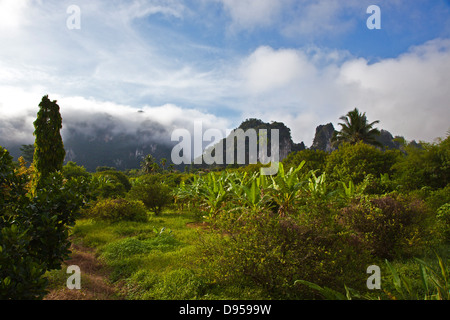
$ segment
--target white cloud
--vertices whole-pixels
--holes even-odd
[[[284,0],[257,0],[259,1],[251,0],[218,0],[223,3],[225,9],[229,14],[231,18],[231,29],[234,30],[252,29],[256,27],[265,27],[270,26],[279,19],[283,8],[288,1]]]
[[[23,0],[19,1],[15,0],[0,0],[0,32],[4,32],[8,31],[9,32],[14,31],[21,26],[27,23],[27,19],[25,19],[24,14],[28,6],[29,0]]]
[[[108,127],[115,133],[136,134],[137,130],[145,130],[147,126],[157,125],[164,129],[156,139],[162,142],[169,142],[171,131],[180,128],[187,129],[193,132],[193,125],[195,121],[201,121],[204,129],[215,128],[225,131],[229,126],[229,121],[211,114],[194,109],[187,109],[171,104],[159,106],[143,106],[139,109],[109,101],[100,101],[90,98],[75,96],[64,96],[54,93],[49,93],[49,100],[57,100],[63,120],[63,126],[62,133],[63,137],[68,134],[68,129],[90,136],[99,127]],[[0,86],[0,95],[2,99],[0,103],[0,135],[2,143],[31,143],[35,140],[32,134],[34,130],[33,123],[39,110],[38,106],[43,95],[48,94],[41,88],[35,88],[31,91],[14,87]]]
[[[450,40],[439,39],[425,43],[394,59],[385,59],[373,64],[362,58],[353,57],[346,51],[313,47],[276,49],[267,45],[256,48],[239,56],[229,51],[225,54],[194,43],[173,31],[169,34],[163,33],[167,29],[146,24],[149,29],[142,33],[136,25],[152,15],[159,14],[168,19],[182,20],[188,11],[181,1],[131,1],[117,8],[107,2],[78,1],[82,11],[82,30],[68,30],[65,23],[67,2],[26,2],[26,7],[0,0],[0,7],[6,4],[14,6],[6,12],[15,18],[5,22],[21,31],[20,37],[14,37],[0,28],[0,122],[1,137],[11,137],[24,140],[33,131],[32,122],[42,95],[49,93],[51,99],[58,99],[66,120],[74,122],[97,120],[91,114],[111,114],[120,129],[131,130],[140,124],[142,119],[155,121],[169,127],[186,126],[198,119],[204,119],[205,127],[230,128],[230,123],[221,117],[227,113],[222,108],[235,111],[235,118],[261,117],[265,121],[284,121],[291,129],[296,142],[304,141],[310,146],[317,125],[338,121],[339,117],[355,107],[367,112],[369,120],[381,120],[380,127],[410,139],[429,140],[445,135],[448,128],[450,92]],[[317,32],[333,33],[330,28],[341,20],[342,8],[335,8],[337,1],[327,5],[323,0],[296,2],[292,0],[276,1],[243,1],[221,0],[232,19],[232,26],[238,30],[281,24],[286,28],[291,25],[293,34],[313,32],[314,22],[327,17]],[[356,1],[343,3],[343,8],[355,9]],[[282,22],[283,17],[299,13],[297,18]],[[143,109],[144,113],[137,113],[137,108]],[[22,25],[20,17],[27,17]]]
[[[281,49],[277,50],[267,47],[260,47],[247,57],[240,67],[243,85],[241,92],[245,104],[244,117],[260,117],[267,121],[284,121],[291,128],[295,141],[303,140],[310,146],[317,125],[332,122],[337,127],[338,118],[356,107],[366,112],[370,120],[381,120],[379,127],[388,130],[395,135],[403,135],[407,139],[431,141],[436,138],[445,136],[450,127],[448,120],[450,116],[450,40],[437,39],[411,49],[410,51],[394,59],[385,59],[373,64],[362,58],[351,57],[344,53],[320,51],[315,54],[308,53],[309,49]]]
[[[245,80],[246,87],[254,94],[261,94],[270,91],[276,90],[286,86],[303,78],[308,77],[315,72],[314,67],[308,61],[305,55],[301,51],[290,49],[283,49],[276,51],[270,47],[263,46],[257,49],[244,61],[242,66],[241,71]]]
[[[339,81],[353,90],[347,94],[346,100],[353,105],[366,109],[371,116],[381,120],[381,125],[395,133],[403,135],[410,139],[424,140],[431,141],[435,138],[444,136],[450,127],[450,93],[448,89],[450,85],[450,40],[443,40],[437,39],[414,48],[409,52],[394,59],[387,59],[370,65],[363,59],[350,61],[342,66]]]

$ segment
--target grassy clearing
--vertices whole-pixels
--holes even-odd
[[[112,223],[83,218],[78,220],[72,231],[72,241],[75,246],[90,248],[96,260],[109,271],[103,275],[108,286],[120,288],[120,298],[130,300],[211,299],[267,299],[259,289],[246,286],[241,284],[217,283],[211,276],[213,267],[202,253],[201,246],[202,242],[217,236],[210,232],[208,225],[198,221],[196,217],[188,213],[181,214],[170,212],[165,212],[158,216],[152,216],[148,222],[131,222],[125,221]],[[65,284],[67,277],[64,269],[60,271],[54,271],[50,276],[52,283]],[[80,265],[82,276],[82,287],[91,280],[83,280],[84,267]],[[53,289],[53,295],[47,298],[59,298],[54,292],[59,290]]]

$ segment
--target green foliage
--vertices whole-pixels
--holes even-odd
[[[436,211],[442,206],[447,203],[450,203],[450,184],[449,184],[444,188],[433,190],[425,187],[415,192],[419,196],[426,201],[427,205],[434,211]]]
[[[88,178],[90,175],[83,166],[79,166],[74,162],[70,161],[62,168],[62,172],[64,176],[67,179],[80,177]]]
[[[123,173],[119,171],[111,170],[107,170],[103,171],[97,172],[92,176],[97,179],[98,185],[97,192],[100,198],[121,198],[125,196],[127,192],[131,189],[131,184],[127,176]]]
[[[182,300],[195,299],[203,295],[206,286],[203,280],[195,274],[192,270],[184,269],[178,269],[167,274],[156,282],[150,291],[145,295],[147,299],[151,297],[162,300]]]
[[[296,168],[305,160],[304,169],[307,171],[318,171],[315,173],[319,175],[325,171],[326,161],[328,154],[327,152],[320,150],[305,149],[305,150],[290,153],[282,162],[287,171],[292,167]]]
[[[344,226],[348,227],[350,232],[354,232],[361,242],[363,242],[375,256],[388,259],[396,257],[400,255],[416,253],[427,244],[427,237],[429,230],[430,213],[422,201],[408,198],[396,195],[384,196],[371,199],[364,197],[356,200],[348,206],[342,209],[339,219]]]
[[[416,280],[402,273],[391,263],[387,260],[384,260],[391,277],[385,277],[383,282],[391,280],[387,284],[383,286],[382,291],[373,293],[367,293],[361,294],[360,291],[350,288],[345,285],[345,295],[337,290],[326,287],[321,287],[315,283],[303,280],[297,280],[294,284],[301,284],[306,286],[319,293],[321,297],[327,300],[351,300],[353,299],[366,300],[450,300],[449,263],[438,255],[437,258],[437,266],[416,258],[415,260],[419,270],[420,278],[420,287],[415,284]]]
[[[26,175],[14,170],[11,159],[7,151],[0,147],[0,191],[2,195],[0,199],[0,224],[1,228],[0,245],[1,249],[0,256],[0,295],[5,298],[12,299],[41,299],[45,291],[46,282],[42,278],[43,273],[47,270],[60,268],[62,261],[68,257],[70,243],[68,239],[68,229],[73,225],[80,208],[85,201],[84,190],[86,186],[75,179],[66,182],[59,173],[49,174],[46,179],[41,179],[39,187],[34,190],[34,195],[29,195],[27,187],[29,182]]]
[[[149,210],[153,211],[156,215],[160,214],[165,206],[171,202],[172,198],[170,190],[166,185],[159,183],[153,183],[151,184],[138,184],[134,185],[128,193],[127,197],[131,199],[141,201]]]
[[[134,238],[126,238],[109,244],[103,249],[102,258],[111,261],[117,260],[134,255],[145,254],[150,252],[153,250],[158,250],[162,252],[173,250],[181,243],[173,236],[171,232],[164,232],[163,228],[161,231],[157,232],[153,238],[142,240]]]
[[[420,147],[413,145],[409,145],[404,148],[406,153],[393,167],[394,173],[394,177],[400,186],[402,191],[407,191],[429,187],[433,189],[445,188],[450,182],[450,135],[445,140],[441,140],[440,142],[431,144],[427,143],[421,143]]]
[[[437,214],[436,216],[439,226],[441,232],[445,240],[445,241],[450,242],[450,203],[447,203],[443,205],[437,210]]]
[[[353,144],[360,143],[360,142],[368,144],[377,146],[381,146],[381,144],[376,138],[380,135],[380,131],[373,126],[380,122],[377,120],[369,124],[365,113],[360,113],[356,107],[355,109],[347,113],[347,115],[339,118],[345,122],[338,124],[342,127],[340,131],[336,131],[332,139],[334,143],[344,143],[342,142]]]
[[[103,166],[99,166],[96,168],[96,172],[112,171],[117,171],[115,167]]]
[[[302,187],[302,181],[299,174],[303,167],[306,161],[302,161],[296,168],[292,168],[286,173],[282,164],[279,165],[279,170],[276,176],[271,176],[272,181],[272,185],[268,188],[271,199],[278,205],[278,214],[282,216],[292,214],[296,209],[296,204],[298,203],[298,199],[297,195]]]
[[[140,201],[127,200],[122,198],[117,199],[107,199],[99,200],[93,207],[88,210],[87,215],[88,216],[94,219],[103,220],[112,222],[127,221],[140,221],[144,222],[148,220],[148,216],[147,211],[143,203]]]
[[[40,108],[37,114],[37,118],[34,123],[35,130],[34,133],[35,138],[33,164],[36,171],[35,176],[34,186],[39,187],[41,180],[47,178],[51,173],[62,170],[63,163],[65,156],[65,152],[63,142],[60,134],[60,130],[62,127],[62,118],[59,111],[60,109],[56,101],[50,101],[47,95],[42,98],[42,100],[39,105]]]
[[[345,143],[340,146],[338,150],[333,151],[327,158],[326,173],[334,180],[343,181],[347,182],[351,180],[356,184],[363,182],[367,175],[371,174],[375,177],[378,177],[383,174],[388,174],[391,172],[391,168],[397,160],[398,153],[394,151],[388,151],[384,152],[372,146],[360,142],[353,145]]]
[[[147,173],[145,174],[157,172],[159,167],[157,163],[156,164],[156,159],[153,155],[149,154],[148,156],[147,154],[141,162],[141,168],[142,172]]]
[[[367,263],[368,255],[357,242],[352,242],[350,238],[336,229],[324,228],[320,223],[306,225],[299,219],[292,217],[284,217],[265,211],[255,213],[242,215],[238,221],[219,216],[215,219],[225,219],[221,225],[220,232],[229,236],[216,237],[213,241],[205,242],[204,251],[205,259],[214,264],[210,268],[212,273],[211,277],[219,283],[237,283],[248,286],[256,286],[263,289],[272,298],[297,299],[311,298],[310,292],[300,290],[293,282],[300,278],[339,288],[342,284],[343,279],[351,279],[352,285],[358,286],[364,275],[363,267]],[[350,259],[352,264],[347,264]]]
[[[16,300],[22,300],[41,299],[46,293],[47,282],[43,275],[46,269],[29,253],[29,245],[32,238],[24,230],[20,230],[17,224],[4,220],[4,216],[0,216],[0,299],[5,300],[9,299]]]

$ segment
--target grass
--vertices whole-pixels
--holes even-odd
[[[113,223],[84,218],[77,221],[72,231],[72,244],[91,249],[98,262],[108,270],[104,280],[111,286],[120,288],[120,298],[130,300],[206,299],[211,300],[230,299],[262,299],[266,298],[259,289],[232,284],[216,283],[210,278],[208,268],[212,267],[202,255],[200,246],[203,239],[214,236],[209,230],[207,225],[201,223],[195,215],[187,213],[164,212],[157,216],[151,216],[148,222],[132,222],[124,221]],[[61,284],[67,277],[63,270],[50,275],[51,282]],[[83,266],[80,267],[83,276]]]
[[[217,282],[216,269],[213,260],[205,257],[202,248],[203,242],[214,241],[218,235],[210,231],[208,226],[198,221],[194,214],[184,213],[165,212],[158,216],[151,216],[148,222],[120,222],[112,223],[83,218],[78,220],[72,231],[71,237],[74,249],[72,257],[60,271],[52,271],[47,274],[51,285],[51,292],[46,299],[90,299],[162,300],[179,299],[188,300],[197,299],[220,300],[271,299],[262,289],[247,283],[239,283],[228,281]],[[421,298],[424,294],[421,277],[421,270],[414,258],[403,261],[392,261],[391,265],[406,279],[411,279],[407,284],[411,294],[401,296],[394,284],[394,277],[384,262],[380,261],[382,272],[382,290],[395,298]],[[68,276],[65,272],[66,266],[71,264],[79,265],[82,273],[82,291],[65,289],[65,282]],[[447,259],[450,255],[449,247],[445,247],[440,254]],[[437,259],[432,256],[421,258],[431,263]],[[373,292],[373,298],[377,298],[379,292]]]

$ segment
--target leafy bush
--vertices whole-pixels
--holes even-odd
[[[436,211],[442,206],[447,203],[450,203],[450,184],[449,184],[444,188],[443,188],[435,190],[430,190],[430,188],[423,188],[420,190],[416,191],[426,202],[432,210]]]
[[[219,283],[238,283],[242,285],[261,288],[272,298],[292,299],[305,298],[311,298],[310,292],[300,290],[293,282],[297,279],[308,279],[337,288],[341,287],[346,279],[351,279],[351,284],[358,287],[363,283],[364,269],[370,255],[362,250],[362,246],[349,235],[344,233],[340,233],[338,229],[323,227],[320,223],[305,225],[296,218],[292,217],[283,217],[266,210],[262,210],[255,213],[246,212],[240,216],[240,220],[227,223],[222,221],[220,232],[226,236],[218,236],[204,243],[204,252],[205,260],[211,264],[209,277]],[[217,215],[216,220],[223,218]]]
[[[29,251],[29,245],[32,238],[23,231],[19,229],[17,225],[8,223],[0,216],[0,225],[1,229],[0,234],[0,300],[15,299],[23,299],[27,300],[34,299],[41,299],[46,293],[47,281],[43,276],[46,270],[39,262]]]
[[[138,184],[134,185],[128,193],[127,196],[130,199],[141,201],[148,209],[152,211],[157,215],[159,215],[165,206],[172,201],[172,198],[169,187],[163,184],[159,183],[153,184]]]
[[[3,297],[11,299],[23,299],[42,298],[46,284],[41,277],[46,270],[59,269],[63,260],[67,258],[69,254],[70,241],[68,237],[69,229],[74,223],[80,208],[85,201],[84,190],[88,185],[74,179],[67,181],[58,173],[51,174],[46,178],[41,180],[39,185],[35,190],[32,197],[28,192],[28,176],[14,170],[11,157],[7,151],[0,147],[0,224],[1,228],[0,245],[0,286],[2,290],[0,293]]]
[[[148,219],[147,211],[144,205],[141,201],[137,201],[122,199],[104,199],[97,202],[93,207],[89,209],[87,214],[91,217],[95,219],[104,220],[112,222],[125,221],[135,221],[146,222]]]
[[[328,156],[326,166],[326,173],[333,179],[347,182],[351,180],[353,183],[358,184],[364,181],[366,175],[371,174],[376,177],[391,172],[391,168],[395,163],[399,155],[398,151],[382,151],[373,146],[368,145],[361,142],[353,145],[345,143],[340,146],[339,149],[334,151]]]
[[[282,162],[284,166],[287,170],[293,167],[295,168],[299,166],[305,160],[305,164],[304,168],[308,171],[312,170],[314,171],[318,171],[317,174],[319,175],[323,173],[325,169],[328,153],[324,151],[320,150],[305,149],[305,150],[290,153]]]
[[[441,232],[444,237],[445,241],[450,242],[450,203],[447,203],[443,205],[437,210],[437,220],[439,224],[441,231]]]
[[[81,177],[88,178],[90,175],[83,166],[79,166],[74,162],[70,161],[62,168],[62,172],[65,178],[69,179],[72,178]]]
[[[388,259],[409,253],[410,250],[418,250],[425,245],[427,241],[428,223],[430,216],[430,212],[422,201],[408,198],[397,195],[384,196],[371,199],[364,197],[358,199],[348,206],[342,209],[340,219],[341,223],[346,226],[359,237],[360,241],[364,242],[375,256]]]
[[[408,191],[422,188],[423,187],[430,187],[433,189],[445,188],[450,182],[450,135],[446,139],[434,144],[425,143],[421,143],[420,147],[411,144],[405,147],[406,155],[400,158],[398,162],[393,167],[395,174],[395,178],[403,191]]]
[[[378,291],[365,293],[361,293],[357,290],[345,286],[345,294],[333,289],[326,287],[322,287],[309,281],[299,280],[295,282],[306,286],[318,292],[324,298],[328,300],[350,300],[354,299],[375,300],[450,300],[449,262],[437,255],[437,263],[429,263],[420,259],[415,258],[415,264],[418,270],[412,274],[408,268],[402,272],[387,260],[385,260],[388,270],[390,274],[382,279],[383,286],[382,291]]]
[[[127,192],[131,189],[131,184],[126,175],[121,172],[112,170],[104,170],[106,171],[101,171],[94,174],[94,178],[101,179],[106,179],[107,183],[99,184],[98,194],[99,193],[101,198],[120,198],[124,197]]]

